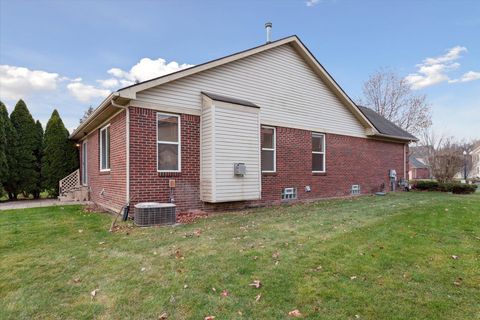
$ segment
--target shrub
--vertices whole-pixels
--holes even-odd
[[[432,191],[451,192],[455,194],[470,194],[476,191],[478,185],[472,184],[464,184],[453,182],[447,182],[443,183],[435,181],[417,181],[413,183],[413,188],[417,190],[428,191]]]
[[[473,184],[453,184],[451,187],[451,192],[455,194],[470,194],[475,192],[477,188],[477,185]]]
[[[421,181],[416,181],[413,186],[413,188],[419,190],[434,191],[438,191],[440,186],[439,182],[435,181],[425,181],[419,180]]]

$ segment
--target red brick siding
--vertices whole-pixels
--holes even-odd
[[[156,125],[156,111],[148,109],[130,107],[130,199],[132,204],[145,201],[168,202],[170,191],[168,185],[170,179],[176,179],[176,186],[173,190],[173,196],[179,212],[186,212],[190,210],[221,210],[256,205],[280,203],[281,190],[285,187],[297,187],[298,200],[310,200],[331,197],[349,196],[351,184],[360,184],[362,194],[378,192],[382,183],[388,186],[388,169],[396,169],[399,179],[404,177],[404,159],[408,168],[408,157],[404,157],[404,151],[408,152],[408,146],[405,151],[403,144],[377,140],[330,134],[326,134],[326,174],[312,174],[311,169],[311,132],[297,129],[277,127],[276,134],[276,157],[277,169],[276,173],[262,174],[262,201],[238,202],[214,204],[202,203],[200,197],[200,117],[191,115],[181,114],[181,127],[182,173],[157,173]],[[118,209],[126,202],[126,149],[125,112],[121,112],[110,121],[111,147],[111,170],[108,174],[99,171],[99,158],[98,129],[87,137],[88,145],[88,170],[92,201],[109,208]],[[311,193],[304,190],[308,184],[311,188]],[[104,195],[99,195],[104,188]]]
[[[404,177],[404,158],[404,144],[332,134],[326,134],[326,174],[312,174],[311,169],[311,131],[277,127],[277,172],[273,174],[263,174],[262,179],[262,200],[251,202],[239,202],[219,204],[208,204],[200,202],[200,159],[200,117],[181,114],[182,173],[161,174],[157,172],[156,135],[156,111],[142,108],[130,108],[130,192],[131,202],[153,201],[166,202],[169,198],[168,179],[176,179],[176,187],[173,193],[179,212],[199,209],[204,210],[227,209],[253,205],[279,203],[282,187],[297,187],[299,201],[330,197],[349,196],[352,184],[360,184],[362,194],[377,192],[383,182],[388,188],[388,169],[395,169],[399,179]],[[304,192],[305,185],[311,185],[312,192]]]
[[[200,186],[200,117],[191,115],[181,114],[181,173],[157,173],[157,167],[156,110],[131,107],[130,112],[130,196],[132,204],[145,201],[167,202],[169,198],[169,179],[175,179],[177,187],[172,190],[178,212],[194,209],[202,209],[202,203],[199,196]]]
[[[99,128],[86,137],[87,142],[88,174],[88,185],[90,189],[90,199],[96,203],[109,209],[119,210],[125,204],[126,200],[126,121],[125,112],[121,112],[104,125],[110,124],[110,172],[100,172],[99,145]],[[80,147],[80,162],[81,160],[81,149]],[[104,190],[103,195],[99,194]]]
[[[404,177],[404,145],[391,142],[332,134],[326,134],[326,173],[312,173],[311,160],[311,131],[277,127],[277,172],[273,174],[262,174],[262,202],[280,202],[281,188],[290,187],[297,187],[298,200],[304,200],[331,197],[340,197],[350,195],[351,185],[360,184],[362,195],[380,191],[383,182],[388,188],[389,183],[388,170],[395,169],[399,179]],[[304,191],[307,185],[311,187],[311,192]]]

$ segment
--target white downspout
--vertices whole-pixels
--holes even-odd
[[[126,113],[126,203],[130,203],[130,149],[130,117],[129,110],[128,106],[124,106],[117,104],[114,100],[114,98],[112,98],[111,103],[113,106],[122,109],[124,109]],[[118,96],[117,94],[115,97]]]
[[[407,145],[405,142],[403,149],[403,163],[404,171],[403,169],[404,173],[404,180],[408,180],[407,176],[406,167],[406,145]]]
[[[126,111],[126,202],[129,203],[130,201],[130,124],[130,116],[129,109],[127,106]]]

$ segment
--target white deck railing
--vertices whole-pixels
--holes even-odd
[[[78,168],[77,170],[71,173],[70,174],[59,181],[59,196],[63,196],[70,191],[74,191],[80,187],[80,171]]]

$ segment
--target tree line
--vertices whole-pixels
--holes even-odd
[[[47,124],[44,132],[43,127],[39,120],[35,121],[23,100],[19,100],[10,115],[4,103],[0,102],[0,195],[7,193],[9,200],[15,200],[21,194],[25,197],[32,196],[36,199],[40,198],[40,192],[47,191],[49,196],[58,196],[58,181],[78,168],[78,151],[73,141],[69,140],[69,134],[57,110],[54,110]]]

